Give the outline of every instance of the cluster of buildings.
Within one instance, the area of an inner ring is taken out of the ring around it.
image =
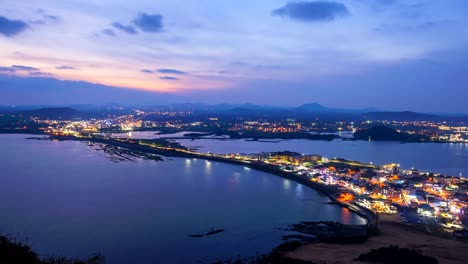
[[[285,119],[287,120],[271,121],[245,121],[234,124],[229,130],[234,131],[250,131],[261,132],[282,133],[288,133],[307,132],[307,127],[303,127],[303,125],[299,122],[297,122],[293,119]]]
[[[40,130],[46,133],[53,134],[80,136],[98,133],[104,130],[129,131],[143,127],[143,122],[140,118],[135,118],[134,115],[121,115],[121,116],[102,118],[104,119],[74,120],[43,120],[34,118],[35,122],[40,125],[39,131]]]
[[[448,227],[463,228],[463,223],[467,224],[468,216],[468,182],[460,177],[454,177],[422,172],[415,170],[401,170],[399,164],[390,164],[379,166],[337,159],[328,159],[318,155],[304,155],[293,152],[276,152],[253,155],[238,154],[224,155],[212,155],[249,162],[256,162],[277,168],[286,172],[303,176],[314,182],[330,186],[337,190],[337,196],[340,201],[348,203],[354,203],[380,213],[395,214],[400,213],[402,208],[410,210],[418,216],[415,221],[427,218],[436,219],[439,224]],[[122,131],[129,131],[154,125],[153,121],[145,121],[141,118],[135,118],[135,115],[126,115],[102,120],[76,121],[63,121],[37,120],[47,124],[46,132],[57,134],[80,136],[97,133],[103,129],[117,127]],[[242,124],[253,127],[264,127],[273,124],[253,122],[242,122]],[[291,125],[299,129],[305,129],[290,119]],[[405,216],[402,216],[402,221],[414,221]],[[219,122],[217,118],[212,118],[211,122]],[[462,128],[456,128],[463,133],[467,131]],[[146,113],[138,113],[140,117]]]
[[[153,109],[149,110],[129,109],[109,109],[93,114],[94,119],[84,120],[46,120],[29,116],[27,120],[22,120],[20,115],[0,115],[0,121],[4,120],[5,124],[0,123],[5,127],[22,129],[32,127],[39,127],[39,129],[61,133],[68,133],[72,131],[83,133],[93,133],[106,131],[119,132],[125,132],[133,130],[164,129],[178,129],[182,131],[198,130],[203,131],[249,132],[268,133],[306,133],[347,132],[351,133],[361,129],[376,125],[383,125],[390,126],[402,132],[424,135],[434,141],[468,143],[468,125],[461,121],[424,121],[373,120],[359,120],[335,121],[310,117],[305,119],[301,118],[274,117],[258,116],[249,113],[229,116],[218,113],[209,112],[202,114],[197,114],[190,110],[178,111],[167,109]]]
[[[348,200],[378,212],[389,213],[397,213],[397,208],[403,207],[412,208],[422,216],[443,218],[442,222],[448,225],[459,225],[468,213],[468,182],[459,177],[452,177],[428,173],[423,173],[416,170],[400,170],[399,164],[390,164],[380,167],[341,160],[328,160],[318,155],[303,155],[291,152],[279,152],[254,156],[242,155],[237,155],[230,158],[256,161],[275,166],[283,170],[305,176],[318,183],[334,186],[340,191],[344,201]],[[362,123],[346,122],[337,122],[327,123],[322,121],[312,122],[301,122],[294,119],[274,120],[231,120],[227,123],[223,123],[222,118],[211,116],[201,120],[192,119],[192,112],[160,111],[146,112],[134,109],[132,112],[119,115],[107,116],[101,119],[79,120],[42,120],[38,118],[31,118],[40,128],[43,132],[60,135],[85,136],[105,131],[120,132],[127,132],[140,129],[146,129],[171,128],[183,130],[193,130],[210,127],[223,128],[229,131],[253,131],[277,133],[322,131],[333,128],[339,131],[352,131],[359,127],[371,125],[373,121],[366,121]],[[408,133],[415,133],[427,135],[433,139],[451,142],[468,142],[468,127],[461,123],[456,125],[445,122],[415,121],[377,121],[386,125],[390,125]]]
[[[410,134],[419,134],[424,135],[430,138],[431,140],[436,141],[459,143],[468,143],[468,127],[465,122],[458,122],[436,121],[389,121],[386,120],[377,122],[390,126],[394,127],[400,130]]]
[[[410,170],[401,170],[399,164],[389,164],[382,166],[376,166],[369,164],[361,164],[339,159],[329,160],[318,155],[311,155],[305,156],[292,152],[283,152],[279,153],[270,153],[261,157],[262,162],[272,164],[285,171],[308,177],[312,181],[326,185],[334,186],[338,192],[338,200],[349,203],[354,203],[380,213],[395,214],[405,211],[414,212],[412,221],[409,216],[401,215],[402,222],[411,222],[420,223],[428,219],[432,219],[434,223],[447,228],[462,228],[468,224],[468,182],[462,178],[422,172],[414,169]]]

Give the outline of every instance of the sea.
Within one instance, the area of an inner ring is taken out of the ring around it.
[[[73,258],[85,258],[94,253],[101,253],[109,264],[140,263],[212,263],[216,261],[251,257],[266,253],[283,242],[282,237],[294,233],[286,230],[290,225],[303,221],[336,221],[348,224],[364,224],[365,220],[345,209],[329,203],[329,199],[310,189],[292,181],[241,166],[214,162],[198,159],[166,158],[162,161],[135,159],[117,162],[106,153],[90,146],[86,142],[25,139],[30,135],[0,135],[0,234],[9,236],[30,246],[43,257],[58,256]],[[247,152],[260,143],[217,141],[188,141],[206,151],[224,150],[231,153],[239,143],[237,151]],[[203,234],[220,229],[225,231],[204,237],[190,237],[195,234]],[[289,148],[293,149],[301,144],[292,142]],[[277,142],[267,146],[279,146]],[[321,153],[317,147],[313,152]]]

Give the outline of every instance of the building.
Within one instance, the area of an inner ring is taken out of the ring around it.
[[[304,155],[299,153],[286,151],[284,152],[280,152],[270,153],[269,159],[278,162],[287,162],[295,164],[305,163],[303,162],[317,163],[322,161],[322,156],[318,155]]]

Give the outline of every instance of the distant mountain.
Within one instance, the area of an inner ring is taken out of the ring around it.
[[[421,135],[416,135],[404,133],[399,132],[392,128],[385,126],[376,126],[366,129],[360,130],[354,133],[354,138],[358,140],[363,140],[386,141],[391,141],[412,142],[420,142],[429,141],[429,138]]]
[[[310,103],[304,104],[294,109],[297,111],[315,113],[328,113],[347,114],[360,114],[376,110],[375,108],[357,109],[332,108],[329,108],[322,105],[318,103],[314,102],[315,103]]]
[[[1,105],[0,108],[0,113],[4,114],[7,113],[14,113],[22,111],[33,110],[39,109],[40,108],[44,108],[48,106],[39,105],[35,105],[17,106],[7,106]]]
[[[277,107],[258,105],[250,103],[238,104],[212,104],[214,105],[206,104],[184,103],[182,104],[173,104],[164,106],[162,105],[158,107],[168,107],[174,110],[178,110],[185,111],[189,110],[192,111],[228,111],[234,109],[259,109],[261,110],[275,108],[279,108],[281,107]]]
[[[328,111],[332,110],[328,108],[321,105],[321,104],[314,102],[315,103],[310,103],[304,104],[296,108],[296,110],[310,112],[321,112]]]
[[[112,102],[117,102],[124,105],[137,104],[140,106],[148,105],[167,104],[179,103],[187,100],[184,96],[162,92],[116,87],[95,83],[80,81],[61,80],[49,77],[29,77],[27,78],[16,76],[5,75],[0,73],[0,89],[1,93],[0,100],[0,104],[5,105],[45,105],[57,107],[61,107],[80,104],[81,105],[91,104],[102,105]]]
[[[440,118],[440,116],[436,115],[420,113],[409,111],[404,111],[400,112],[369,112],[363,115],[364,118],[368,120],[384,120],[407,121],[423,120],[422,121],[436,120]]]
[[[83,114],[90,113],[97,118],[102,118],[111,115],[118,115],[131,114],[133,109],[137,109],[148,112],[157,110],[180,111],[190,111],[199,116],[207,116],[216,115],[234,118],[248,117],[255,118],[293,118],[304,121],[305,120],[318,118],[329,121],[352,121],[377,120],[381,121],[385,120],[406,121],[429,121],[468,122],[468,116],[464,115],[434,114],[419,113],[410,111],[377,111],[373,108],[358,109],[330,108],[322,105],[316,102],[303,104],[297,107],[291,106],[259,105],[250,103],[232,104],[172,103],[162,104],[155,103],[146,105],[113,103],[101,104],[65,104],[67,103],[48,105],[22,105],[16,106],[0,105],[0,114],[13,113],[43,109],[55,109],[55,113],[61,109],[66,111],[62,114],[53,115],[56,117],[76,117],[80,118],[89,116]],[[115,92],[119,92],[131,93],[127,89],[116,89]],[[82,113],[80,114],[67,112],[65,109],[72,109]],[[84,93],[88,88],[83,88]]]
[[[224,113],[241,114],[251,114],[257,112],[253,109],[244,107],[236,107],[231,109],[230,109],[224,112]]]
[[[300,118],[315,117],[324,118],[330,121],[337,120],[359,121],[368,120],[384,120],[407,121],[438,121],[442,119],[449,121],[468,122],[468,117],[463,115],[456,116],[452,115],[441,115],[420,113],[409,111],[377,111],[376,108],[351,109],[341,108],[330,108],[316,102],[312,103],[308,103],[295,107],[282,106],[260,105],[250,103],[238,104],[198,104],[190,103],[180,104],[160,105],[156,108],[164,108],[181,111],[192,111],[198,114],[207,113],[216,114],[220,114],[228,116],[249,116],[253,117],[266,116],[274,116],[278,118]]]
[[[24,116],[33,117],[37,117],[41,119],[58,120],[67,120],[84,119],[88,119],[92,118],[92,114],[82,112],[68,107],[60,107],[56,108],[42,108],[34,110],[31,110],[16,112],[16,114]]]
[[[174,110],[187,110],[199,112],[214,112],[233,113],[238,114],[244,112],[253,112],[249,110],[253,110],[259,113],[276,113],[281,112],[286,113],[301,113],[332,114],[362,114],[371,111],[375,111],[375,108],[359,109],[351,109],[329,108],[315,102],[301,105],[297,107],[280,106],[260,105],[250,103],[238,104],[215,104],[211,105],[205,104],[197,104],[189,103],[168,105],[159,107],[167,107]]]

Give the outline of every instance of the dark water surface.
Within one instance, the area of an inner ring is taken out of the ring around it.
[[[304,220],[308,221],[329,220],[351,223],[363,223],[363,219],[338,206],[325,204],[329,200],[314,191],[288,180],[239,166],[191,159],[171,159],[161,162],[138,160],[134,162],[114,163],[102,153],[92,150],[84,143],[25,140],[26,135],[0,135],[0,233],[9,234],[29,243],[41,254],[75,257],[85,257],[94,252],[100,252],[106,256],[107,263],[207,263],[237,256],[252,256],[257,252],[266,253],[279,243],[284,232],[273,229]],[[224,228],[225,232],[202,238],[191,238],[188,234],[209,232],[210,228]]]

